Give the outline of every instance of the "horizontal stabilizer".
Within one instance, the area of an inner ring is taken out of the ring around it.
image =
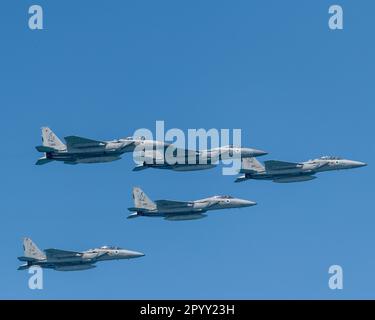
[[[127,209],[131,212],[149,212],[154,210],[152,209],[142,208],[138,207],[131,207]]]
[[[246,174],[244,175],[242,175],[236,178],[234,182],[239,183],[237,182],[242,182],[247,180],[250,179]]]
[[[144,170],[148,168],[149,167],[144,165],[140,165],[135,167],[134,167],[132,171],[136,171],[134,172],[139,171],[140,171]]]
[[[103,147],[107,144],[106,142],[94,140],[76,136],[68,136],[64,138],[67,144],[68,149],[74,148],[73,149],[79,148],[83,148],[98,147],[103,146]]]
[[[127,216],[127,219],[131,219],[139,217],[138,213],[136,212],[134,213],[133,213]]]
[[[43,158],[39,158],[36,162],[35,164],[38,165],[43,165],[48,163],[52,161],[53,161],[53,159],[49,159],[45,157],[41,157]]]
[[[297,167],[303,165],[299,163],[285,162],[283,161],[269,160],[264,162],[266,170],[268,171],[277,170],[281,170],[297,168]]]
[[[37,146],[35,147],[37,151],[42,152],[53,152],[57,150],[58,149],[52,148],[54,147],[42,146]]]
[[[23,256],[22,257],[18,257],[18,260],[21,261],[30,262],[37,261],[37,259],[31,257],[27,257]]]
[[[22,264],[24,265],[20,265],[17,269],[18,270],[25,270],[29,268],[31,266],[27,264]]]

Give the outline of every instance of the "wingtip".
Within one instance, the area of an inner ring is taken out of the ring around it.
[[[136,212],[134,212],[130,214],[127,216],[127,219],[133,219],[139,217],[139,214]],[[129,210],[130,211],[132,212],[133,211],[135,210],[130,210],[131,209],[132,209],[134,208],[129,208]]]
[[[249,179],[245,177],[247,176],[239,176],[241,177],[237,177],[234,181],[235,183],[239,183],[244,181]]]
[[[135,172],[145,170],[143,169],[147,169],[147,166],[141,165],[135,167],[131,170]]]

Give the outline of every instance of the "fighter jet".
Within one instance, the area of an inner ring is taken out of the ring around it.
[[[97,267],[93,264],[100,261],[127,259],[136,258],[144,256],[144,254],[139,252],[127,250],[116,247],[112,247],[106,246],[81,252],[60,250],[61,249],[48,249],[41,251],[33,242],[30,238],[24,238],[23,242],[24,256],[17,258],[21,261],[27,262],[26,264],[19,266],[17,270],[25,270],[32,266],[39,266],[43,268],[49,268],[58,271],[77,271],[91,269]]]
[[[232,196],[215,196],[199,200],[186,202],[182,201],[160,200],[153,202],[149,198],[139,187],[133,187],[133,196],[135,207],[127,209],[133,213],[128,216],[128,219],[142,216],[149,217],[164,217],[165,220],[175,221],[200,219],[206,217],[206,212],[213,210],[248,207],[256,205],[256,202],[230,197]]]
[[[267,154],[267,152],[260,150],[249,148],[236,147],[231,145],[221,147],[198,151],[186,149],[178,149],[183,151],[182,156],[177,156],[179,152],[174,152],[174,163],[169,162],[166,154],[161,154],[160,152],[154,151],[150,154],[144,153],[144,161],[133,169],[133,171],[138,171],[150,168],[164,169],[178,171],[194,171],[215,168],[220,160],[226,160],[236,158],[258,157]]]
[[[264,162],[264,167],[256,158],[249,158],[243,159],[240,172],[245,174],[237,178],[235,182],[241,182],[249,179],[262,180],[271,180],[274,182],[280,183],[301,182],[315,179],[316,178],[315,174],[320,172],[356,168],[365,166],[368,164],[362,162],[344,159],[338,157],[328,156],[324,156],[316,159],[298,163],[270,160]]]
[[[37,161],[35,165],[42,165],[55,160],[58,161],[62,161],[66,164],[95,163],[109,162],[121,159],[121,154],[128,152],[133,152],[137,146],[142,145],[140,146],[147,148],[167,145],[162,142],[150,140],[146,140],[144,137],[136,138],[130,137],[109,141],[99,141],[76,136],[71,136],[65,137],[66,144],[63,143],[53,132],[49,127],[42,127],[42,145],[35,148],[40,152],[44,152],[44,156]]]

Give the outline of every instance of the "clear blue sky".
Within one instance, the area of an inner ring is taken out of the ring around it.
[[[7,1],[1,4],[0,102],[1,110],[1,192],[0,211],[1,287],[0,298],[126,298],[375,298],[374,125],[375,112],[374,81],[375,66],[374,23],[375,1],[208,1]],[[284,185],[263,181],[235,184],[233,176],[222,176],[219,169],[190,173],[181,173],[152,170],[132,172],[133,163],[130,155],[115,163],[71,166],[55,163],[40,167],[33,165],[39,155],[34,146],[40,144],[40,127],[47,124],[61,137],[73,134],[99,139],[109,139],[131,135],[138,128],[154,128],[156,120],[165,120],[167,128],[243,128],[243,145],[267,150],[271,153],[263,159],[298,161],[329,154],[367,162],[369,167],[343,172],[322,174],[312,182]],[[102,263],[94,270],[65,273],[45,270],[44,291],[30,291],[27,285],[29,273],[17,271],[17,256],[22,255],[21,239],[30,235],[41,248],[53,247],[70,250],[83,250],[107,243],[147,253],[145,257],[136,260]],[[139,185],[154,199],[166,198],[191,200],[217,194],[228,194],[257,201],[259,206],[246,209],[212,213],[204,220],[174,223],[156,219],[126,220],[127,208],[132,206],[131,187]],[[45,31],[31,31],[27,28],[28,6],[37,3],[44,7]],[[328,6],[335,2],[344,7],[344,30],[333,32],[328,29]],[[337,292],[328,289],[328,267],[335,263],[344,268],[344,290]]]

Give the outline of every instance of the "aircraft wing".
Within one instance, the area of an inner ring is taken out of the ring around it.
[[[190,202],[186,202],[169,200],[157,200],[155,202],[159,210],[160,209],[166,209],[181,208],[185,208],[192,207],[194,203]]]
[[[53,258],[56,259],[70,258],[73,257],[82,256],[82,253],[78,252],[61,250],[51,248],[53,249],[46,249],[45,252],[47,259]]]
[[[176,154],[181,154],[185,156],[186,158],[189,157],[195,157],[200,155],[200,152],[195,150],[188,149],[176,148],[177,151],[175,152],[179,152]]]
[[[149,161],[152,163],[157,160],[159,160],[163,159],[163,154],[162,150],[160,150],[156,149],[156,150],[151,149],[147,149],[143,152],[143,156],[146,162]]]
[[[165,155],[169,155],[175,157],[176,157],[180,156],[184,158],[191,157],[195,157],[199,155],[200,153],[201,152],[189,149],[179,148],[172,144],[165,144],[164,149],[164,151]]]
[[[269,160],[264,162],[266,170],[267,171],[282,170],[289,169],[293,169],[297,168],[303,164],[299,163],[296,163],[280,161],[273,160]]]
[[[105,146],[106,144],[106,142],[94,140],[76,136],[68,136],[64,138],[67,144],[67,148],[69,149],[74,148],[87,148],[94,147]]]
[[[157,149],[145,149],[139,153],[139,158],[143,158],[147,163],[157,163],[157,161],[164,163],[169,163],[175,160],[179,162],[186,163],[188,158],[193,158],[191,159],[196,160],[200,153],[197,151],[175,147],[172,143],[163,147],[165,148]]]
[[[123,140],[121,141],[125,143],[125,146],[135,145],[136,147],[137,143],[137,142],[133,140]]]

